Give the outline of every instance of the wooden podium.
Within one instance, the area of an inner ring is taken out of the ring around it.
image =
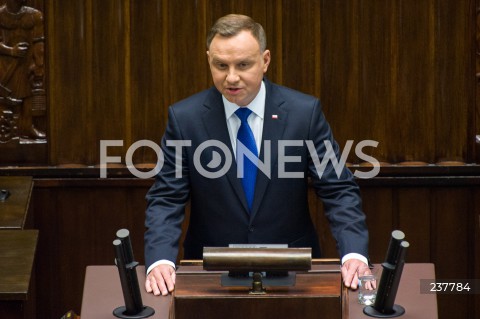
[[[339,265],[321,266],[315,265],[309,273],[297,275],[297,285],[293,287],[271,289],[271,295],[251,297],[245,288],[226,288],[220,286],[220,274],[204,272],[201,267],[181,266],[177,273],[177,282],[175,292],[167,296],[156,296],[146,293],[144,287],[145,275],[143,266],[136,267],[143,303],[155,309],[155,313],[151,318],[157,319],[190,318],[213,318],[201,312],[205,311],[219,318],[273,318],[277,319],[318,318],[366,319],[371,318],[363,314],[363,307],[357,303],[357,291],[347,290],[341,287]],[[81,312],[81,319],[114,319],[113,310],[124,303],[118,272],[115,266],[87,266]],[[396,302],[405,307],[406,313],[400,319],[438,319],[436,295],[420,293],[420,278],[435,278],[434,264],[405,264]],[[273,302],[277,308],[271,313],[261,313],[271,309]],[[234,311],[237,306],[242,307],[240,312]],[[333,272],[323,273],[329,269]],[[224,305],[223,301],[230,305]]]
[[[214,319],[272,318],[333,319],[341,319],[347,291],[342,284],[340,270],[340,265],[313,265],[311,271],[297,273],[295,286],[266,287],[266,293],[262,295],[254,295],[249,293],[250,287],[221,287],[221,273],[204,272],[201,267],[195,266],[180,267],[177,273],[176,288],[173,297],[173,313],[170,314],[170,318],[181,319],[201,319],[205,318]]]
[[[297,273],[295,286],[285,287],[266,287],[267,291],[266,295],[250,295],[248,287],[221,287],[221,272],[208,272],[203,270],[201,266],[180,266],[177,272],[175,291],[172,295],[164,296],[156,296],[146,293],[144,287],[145,275],[143,266],[136,267],[139,281],[143,304],[153,307],[155,311],[153,318],[167,319],[224,318],[234,319],[239,318],[270,318],[335,319],[346,318],[343,312],[347,291],[342,284],[339,264],[331,265],[313,265],[311,272]],[[88,266],[86,274],[81,313],[81,319],[90,319],[115,318],[112,313],[113,309],[124,304],[118,271],[115,266]]]

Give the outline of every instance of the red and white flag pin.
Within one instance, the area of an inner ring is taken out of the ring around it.
[[[278,115],[276,114],[272,114],[272,119],[278,119]]]

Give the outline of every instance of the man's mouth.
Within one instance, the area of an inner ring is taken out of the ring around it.
[[[231,88],[227,88],[227,92],[232,95],[235,95],[239,93],[241,89],[239,88],[229,87]]]

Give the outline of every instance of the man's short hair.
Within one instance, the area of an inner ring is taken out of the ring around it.
[[[243,15],[235,14],[230,14],[225,16],[218,19],[212,27],[207,36],[207,50],[209,50],[210,45],[214,37],[218,34],[224,37],[232,37],[238,34],[242,31],[250,31],[254,38],[258,41],[260,48],[261,52],[265,51],[267,45],[265,32],[262,26],[258,23],[254,21],[251,17]]]

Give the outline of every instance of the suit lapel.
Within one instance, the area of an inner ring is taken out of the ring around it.
[[[212,88],[211,92],[205,102],[204,105],[207,109],[202,118],[206,130],[211,140],[219,141],[228,146],[232,159],[232,164],[226,174],[227,179],[231,185],[237,197],[242,204],[247,214],[248,212],[248,207],[241,182],[237,177],[237,167],[228,131],[225,112],[221,95],[216,89]]]
[[[221,95],[217,90],[212,88],[212,90],[204,104],[207,110],[202,117],[203,122],[210,139],[219,141],[228,146],[232,156],[232,164],[226,174],[226,177],[247,214],[248,214],[248,207],[241,182],[237,175],[237,167],[229,135],[225,116],[225,112]],[[273,85],[267,80],[265,80],[266,88],[266,99],[262,138],[262,146],[260,154],[260,160],[265,162],[265,141],[271,141],[271,156],[270,160],[271,176],[276,175],[272,170],[277,169],[278,147],[278,141],[282,139],[283,134],[287,121],[288,112],[281,107],[285,100]],[[256,183],[254,200],[252,210],[250,214],[250,220],[253,220],[261,205],[265,193],[271,179],[259,170]]]
[[[281,107],[284,102],[283,98],[271,84],[269,81],[265,80],[266,88],[266,99],[262,138],[262,146],[260,154],[260,159],[263,163],[265,160],[265,141],[271,141],[271,156],[270,160],[271,176],[276,175],[272,170],[277,169],[278,147],[278,141],[281,140],[286,126],[288,113],[285,109]],[[252,221],[260,207],[266,190],[271,179],[267,177],[264,173],[259,170],[256,183],[254,200],[251,215],[251,219]]]

